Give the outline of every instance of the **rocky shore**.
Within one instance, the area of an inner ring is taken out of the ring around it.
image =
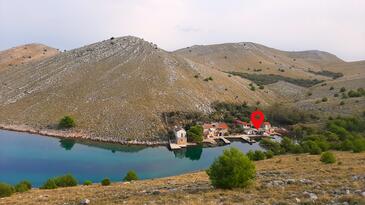
[[[100,142],[114,143],[124,145],[134,145],[155,146],[162,145],[167,146],[169,142],[165,141],[146,141],[130,140],[126,140],[111,138],[105,138],[98,136],[96,136],[91,133],[86,132],[81,130],[62,130],[44,129],[46,128],[41,129],[37,129],[27,125],[14,125],[0,124],[0,129],[5,130],[11,131],[22,132],[39,135],[59,138],[78,139]]]

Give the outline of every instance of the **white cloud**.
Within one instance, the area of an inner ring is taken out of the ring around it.
[[[347,60],[358,60],[365,59],[365,27],[363,21],[365,17],[365,1],[359,0],[308,0],[304,1],[282,0],[257,0],[253,1],[243,0],[145,0],[68,0],[58,1],[36,0],[31,1],[21,0],[0,0],[0,27],[1,31],[0,50],[20,44],[32,42],[40,42],[63,49],[68,49],[77,47],[114,36],[135,35],[158,44],[162,48],[172,50],[196,44],[204,44],[246,41],[261,43],[265,45],[284,50],[295,50],[318,49],[331,52]]]

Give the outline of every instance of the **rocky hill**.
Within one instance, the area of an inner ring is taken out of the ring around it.
[[[281,102],[294,104],[302,108],[316,110],[325,108],[329,111],[338,109],[340,99],[332,97],[333,91],[337,91],[343,86],[350,90],[365,86],[363,62],[346,63],[332,54],[320,51],[286,52],[252,43],[244,43],[203,46],[195,46],[169,53],[152,43],[136,37],[128,36],[127,37],[113,38],[62,53],[44,46],[29,46],[16,48],[10,56],[21,56],[10,69],[3,69],[0,74],[0,124],[23,125],[28,127],[52,129],[64,115],[71,115],[77,120],[77,129],[90,134],[92,138],[117,141],[134,140],[163,141],[168,130],[165,124],[163,114],[172,111],[188,111],[211,112],[211,102],[217,101],[241,103],[246,102],[253,105],[259,100],[262,107]],[[23,62],[24,51],[31,48],[40,48],[48,57],[41,58],[38,54],[30,59],[39,59],[28,63]],[[353,100],[358,102],[357,106],[353,106],[349,103],[342,105],[344,114],[364,109],[365,99],[361,97]],[[250,84],[258,84],[257,79],[265,83],[265,88],[252,91]],[[249,74],[249,78],[238,75],[228,74],[232,71]],[[330,98],[328,102],[319,104],[314,103],[324,97]],[[335,85],[335,89],[329,93],[330,85]],[[3,51],[2,55],[10,51]],[[310,91],[312,95],[306,95]]]
[[[0,94],[0,123],[7,124],[26,124],[37,127],[53,127],[63,115],[71,115],[77,120],[78,128],[93,133],[94,137],[99,137],[120,140],[136,139],[141,140],[157,140],[161,138],[161,134],[167,131],[164,125],[162,116],[163,112],[177,111],[193,111],[210,112],[210,103],[217,101],[242,102],[254,103],[260,98],[262,105],[268,105],[279,99],[276,94],[268,90],[261,90],[254,92],[249,89],[249,81],[238,77],[231,77],[227,74],[162,50],[155,45],[136,37],[130,37],[114,38],[62,53],[39,62],[31,66],[19,66],[2,72],[0,76],[1,87]]]
[[[27,45],[23,45],[12,48],[4,51],[0,51],[0,72],[6,69],[23,65],[29,63],[36,62],[56,55],[60,53],[57,49],[53,48],[40,44],[25,44]]]

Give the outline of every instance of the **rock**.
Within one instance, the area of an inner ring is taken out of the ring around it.
[[[298,198],[295,198],[296,203],[300,203],[302,201]]]
[[[317,200],[318,199],[317,195],[313,193],[309,193],[309,196],[311,200]]]
[[[306,179],[303,179],[299,180],[301,183],[306,184],[311,184],[314,182],[312,180]]]
[[[347,189],[345,192],[347,196],[348,195],[350,194],[350,190]]]
[[[80,204],[83,205],[85,205],[90,204],[90,200],[88,199],[85,199],[81,200]]]
[[[313,200],[313,201],[318,199],[318,197],[315,193],[307,192],[305,190],[304,195],[312,200]]]
[[[365,191],[361,193],[361,196],[365,197]]]
[[[287,179],[286,182],[288,184],[293,184],[297,181],[294,179]]]

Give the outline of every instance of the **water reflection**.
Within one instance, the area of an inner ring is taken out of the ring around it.
[[[75,144],[76,143],[75,140],[71,139],[62,139],[58,142],[60,142],[60,146],[66,150],[71,150]]]
[[[191,160],[199,160],[201,157],[203,149],[203,146],[199,145],[197,146],[190,146],[186,148],[178,150],[175,150],[173,151],[176,158],[181,158],[179,159],[186,158],[187,158]]]

